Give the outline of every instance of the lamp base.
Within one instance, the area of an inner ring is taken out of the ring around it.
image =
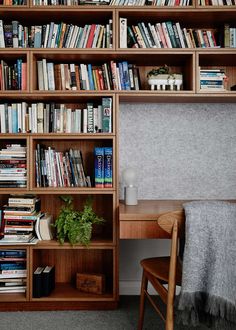
[[[124,187],[124,194],[125,204],[128,205],[136,205],[138,204],[137,197],[137,187]]]

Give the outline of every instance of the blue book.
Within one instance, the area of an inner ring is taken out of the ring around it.
[[[12,104],[12,133],[18,133],[18,119],[17,106],[16,104]]]
[[[17,59],[17,84],[18,90],[21,90],[22,88],[22,59]]]
[[[123,69],[123,74],[124,84],[125,90],[129,90],[131,89],[130,84],[129,74],[128,63],[127,61],[123,61],[122,63]]]
[[[104,188],[104,148],[100,147],[96,147],[94,150],[95,160],[95,187],[98,188]]]
[[[120,82],[121,86],[121,90],[125,90],[125,85],[123,71],[123,66],[121,62],[119,63],[118,64],[119,70]]]
[[[107,188],[112,188],[113,184],[113,173],[112,169],[113,163],[112,159],[113,157],[113,152],[112,147],[104,147],[104,187]]]
[[[94,81],[93,79],[92,66],[93,65],[89,64],[87,66],[88,71],[89,87],[90,90],[95,90]]]

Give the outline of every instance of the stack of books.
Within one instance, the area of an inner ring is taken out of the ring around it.
[[[0,294],[9,293],[17,293],[22,292],[23,294],[26,290],[26,277],[27,273],[26,266],[26,250],[18,249],[15,250],[11,249],[8,250],[2,249],[0,251]]]
[[[0,188],[25,188],[27,185],[27,179],[26,156],[26,147],[20,144],[9,144],[4,148],[0,150]]]
[[[35,224],[42,216],[40,209],[40,199],[32,195],[21,195],[23,196],[15,195],[11,195],[8,200],[8,204],[3,207],[3,215],[1,225],[1,229],[2,235],[1,244],[5,242],[14,243],[26,243],[35,241]]]
[[[200,87],[201,91],[208,92],[222,92],[226,91],[225,85],[226,83],[226,78],[227,78],[223,69],[200,69]]]

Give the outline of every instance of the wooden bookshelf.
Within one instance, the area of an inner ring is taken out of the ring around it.
[[[106,219],[106,225],[94,228],[91,245],[87,248],[80,245],[72,246],[66,242],[62,247],[56,240],[40,242],[36,245],[16,247],[27,249],[27,266],[28,272],[26,294],[0,295],[0,310],[36,310],[65,309],[109,309],[117,307],[119,294],[118,281],[119,228],[118,219],[119,198],[118,175],[118,127],[119,103],[157,102],[189,103],[196,102],[236,102],[236,91],[231,91],[230,87],[236,84],[236,48],[168,48],[163,49],[153,48],[130,48],[124,49],[119,47],[119,18],[126,17],[129,24],[135,24],[141,21],[155,23],[162,21],[179,21],[184,28],[208,28],[221,30],[224,23],[234,24],[236,10],[234,6],[200,6],[197,0],[187,7],[171,6],[146,6],[142,7],[102,6],[34,6],[32,0],[23,6],[0,6],[1,19],[8,24],[13,20],[18,20],[23,25],[48,24],[53,21],[58,23],[64,21],[68,24],[105,24],[112,18],[112,31],[113,41],[112,48],[95,49],[89,48],[59,48],[15,48],[0,49],[0,60],[12,62],[21,57],[27,64],[27,88],[23,91],[0,90],[2,103],[25,102],[29,103],[38,102],[52,102],[81,105],[91,102],[98,104],[103,97],[111,97],[113,105],[112,133],[79,134],[71,133],[37,133],[0,134],[0,147],[10,142],[15,143],[23,142],[27,148],[27,188],[0,188],[1,207],[6,202],[11,193],[33,193],[41,198],[42,210],[49,212],[56,218],[61,205],[59,198],[60,194],[72,194],[79,208],[81,208],[87,196],[92,195],[94,199],[94,207],[97,213]],[[66,188],[36,187],[35,178],[34,151],[38,142],[62,151],[74,146],[82,150],[85,166],[91,176],[93,169],[93,149],[97,146],[113,146],[113,187],[105,189],[90,187]],[[37,76],[37,60],[44,59],[57,63],[93,64],[98,65],[112,61],[126,61],[137,66],[139,70],[141,83],[140,90],[69,90],[39,91]],[[183,88],[179,91],[151,91],[147,81],[147,71],[166,64],[173,70],[183,73]],[[32,291],[33,272],[37,266],[49,263],[56,264],[56,289],[49,297],[33,298]],[[75,287],[74,275],[78,272],[103,272],[107,280],[107,286],[104,295],[81,294]],[[223,92],[203,92],[199,87],[199,68],[223,68],[228,78],[227,90]],[[0,243],[0,249],[5,249],[6,245]],[[16,246],[7,246],[12,249]]]

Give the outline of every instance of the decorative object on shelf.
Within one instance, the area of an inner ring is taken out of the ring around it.
[[[55,222],[55,225],[57,233],[57,237],[60,243],[60,244],[64,244],[65,240],[69,240],[70,244],[73,245],[78,243],[83,245],[88,246],[91,240],[92,234],[92,224],[101,224],[105,222],[103,218],[97,216],[92,207],[92,199],[90,196],[85,202],[83,211],[79,211],[75,210],[72,202],[73,200],[72,196],[68,195],[64,195],[59,197],[64,201],[65,205],[61,209],[59,214]]]
[[[138,204],[137,199],[137,187],[135,186],[136,180],[136,173],[134,169],[130,167],[125,169],[124,168],[122,175],[125,185],[124,190],[124,194],[125,204],[128,205],[136,205]]]
[[[172,73],[171,74],[170,69],[166,64],[164,67],[156,68],[158,69],[153,69],[147,73],[148,83],[151,87],[151,90],[155,90],[155,88],[158,90],[175,90],[179,91],[180,90],[183,83],[183,75],[178,73]]]
[[[81,273],[77,273],[76,276],[76,287],[79,291],[84,292],[98,294],[103,294],[105,290],[105,278],[104,274],[94,274],[96,273],[91,274]]]

